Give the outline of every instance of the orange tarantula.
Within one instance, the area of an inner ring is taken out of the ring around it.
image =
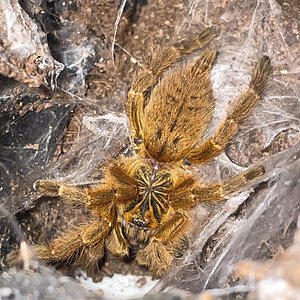
[[[271,68],[268,56],[263,56],[257,64],[248,88],[239,97],[225,119],[210,138],[203,138],[212,119],[215,103],[210,75],[217,54],[216,50],[206,49],[194,64],[177,66],[182,57],[204,47],[215,37],[216,31],[209,27],[200,34],[166,48],[154,56],[147,69],[141,70],[136,76],[128,93],[127,112],[129,117],[134,151],[134,155],[127,157],[122,156],[106,164],[102,181],[94,185],[82,187],[46,179],[37,181],[35,187],[43,195],[58,197],[87,207],[92,213],[92,220],[88,223],[72,229],[46,244],[35,245],[37,256],[48,263],[74,263],[87,268],[92,265],[97,265],[106,251],[118,256],[134,256],[138,264],[147,267],[156,276],[162,276],[170,266],[176,252],[182,245],[182,241],[191,227],[190,213],[192,208],[205,201],[219,201],[231,193],[243,187],[249,182],[258,178],[265,172],[262,166],[256,166],[223,182],[206,185],[202,184],[189,168],[190,164],[202,164],[211,160],[221,153],[229,142],[238,131],[239,125],[247,116],[260,99],[267,83],[267,78]]]

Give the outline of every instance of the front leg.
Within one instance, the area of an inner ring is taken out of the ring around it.
[[[159,227],[154,235],[150,240],[147,246],[143,249],[139,251],[137,255],[136,260],[138,264],[146,267],[152,272],[155,277],[161,277],[170,267],[173,260],[174,255],[176,251],[179,247],[187,232],[190,226],[188,220],[185,215],[180,213],[176,213],[173,217]]]
[[[103,240],[105,235],[105,230],[103,230],[103,224],[99,222],[94,223],[90,224],[79,227],[75,227],[67,232],[62,234],[58,237],[53,240],[49,243],[45,244],[41,244],[35,245],[35,251],[39,258],[49,264],[54,263],[67,261],[71,259],[76,261],[80,255],[79,255],[83,248],[92,244],[103,244]],[[101,253],[98,254],[101,256]],[[94,235],[92,239],[92,235]]]
[[[93,220],[91,223],[76,227],[61,235],[48,243],[34,245],[34,251],[38,258],[49,264],[67,264],[74,263],[86,269],[92,269],[98,266],[98,261],[104,256],[105,240],[111,230],[112,224],[106,220]]]

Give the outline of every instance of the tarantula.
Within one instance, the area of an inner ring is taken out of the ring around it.
[[[200,34],[166,48],[154,56],[147,69],[141,70],[136,76],[128,93],[127,108],[131,131],[134,154],[130,157],[121,156],[105,164],[102,182],[88,186],[76,186],[52,180],[38,180],[34,187],[43,195],[62,198],[88,208],[92,213],[92,220],[88,223],[69,230],[47,244],[36,245],[35,250],[39,258],[48,263],[74,263],[84,267],[98,264],[106,250],[117,256],[127,256],[134,255],[138,264],[146,267],[156,276],[161,276],[168,270],[176,253],[182,246],[182,241],[187,235],[192,225],[191,210],[201,202],[221,201],[226,196],[238,190],[264,174],[263,166],[256,166],[223,182],[206,185],[202,184],[189,168],[190,164],[204,164],[219,155],[238,131],[240,123],[249,115],[251,110],[261,98],[271,68],[268,56],[263,56],[257,64],[248,89],[242,93],[225,119],[210,138],[203,138],[212,119],[215,103],[210,75],[217,54],[216,50],[206,49],[194,64],[178,66],[183,56],[192,53],[208,44],[216,35],[216,29],[208,28]]]

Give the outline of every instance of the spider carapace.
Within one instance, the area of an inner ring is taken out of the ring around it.
[[[38,180],[35,185],[37,190],[44,195],[56,197],[82,205],[91,211],[91,219],[87,223],[69,230],[48,243],[36,245],[35,250],[39,258],[49,263],[74,263],[88,269],[98,265],[106,251],[118,256],[133,256],[139,264],[148,268],[157,276],[161,276],[168,270],[193,224],[191,210],[201,202],[221,201],[228,195],[240,189],[263,174],[265,170],[260,166],[255,166],[222,182],[203,184],[191,167],[208,162],[219,155],[238,131],[240,123],[247,117],[260,99],[265,88],[271,67],[269,57],[263,56],[259,61],[253,73],[249,86],[237,99],[225,118],[211,136],[204,137],[213,116],[215,103],[210,76],[211,71],[218,52],[212,49],[205,49],[193,64],[182,64],[182,57],[206,46],[216,35],[215,28],[208,28],[201,33],[164,49],[154,56],[146,68],[137,73],[128,94],[127,113],[129,118],[133,148],[133,154],[129,157],[121,156],[106,163],[103,169],[103,178],[100,183],[84,187],[51,180]]]
[[[132,224],[139,229],[145,229],[156,228],[163,221],[170,210],[170,206],[168,204],[168,200],[167,195],[172,183],[171,175],[165,171],[159,171],[151,166],[142,166],[135,176],[138,184],[138,194],[135,200],[127,206],[123,215],[125,224]]]

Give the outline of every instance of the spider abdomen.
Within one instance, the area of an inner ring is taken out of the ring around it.
[[[212,117],[215,103],[209,73],[205,72],[192,72],[194,67],[187,67],[189,68],[176,70],[162,79],[161,84],[154,88],[150,97],[149,102],[145,110],[145,121],[144,125],[147,129],[144,134],[143,141],[148,154],[152,157],[161,162],[166,162],[177,161],[183,158],[184,154],[188,153],[197,141],[203,136]],[[203,83],[200,86],[199,82]]]

